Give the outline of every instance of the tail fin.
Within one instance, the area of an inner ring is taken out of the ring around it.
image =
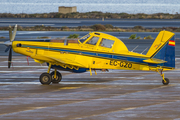
[[[175,68],[175,36],[174,36],[175,34],[171,32],[167,31],[161,31],[157,37],[149,50],[146,55],[150,57],[150,58],[154,58],[159,59],[166,61],[162,66],[166,67]]]

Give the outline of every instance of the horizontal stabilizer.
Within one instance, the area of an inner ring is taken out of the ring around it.
[[[158,64],[167,62],[167,61],[156,59],[146,59],[148,60],[143,60],[143,62],[155,64]]]

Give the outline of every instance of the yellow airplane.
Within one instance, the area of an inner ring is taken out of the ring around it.
[[[119,39],[111,35],[99,32],[91,32],[78,40],[60,39],[29,39],[23,40],[19,39],[15,39],[17,28],[16,24],[12,35],[12,30],[10,26],[9,35],[10,41],[3,43],[7,46],[6,53],[9,49],[8,66],[9,69],[11,65],[12,53],[12,49],[17,53],[33,58],[35,62],[40,63],[45,63],[49,66],[47,72],[40,75],[39,79],[42,84],[48,85],[51,83],[58,83],[61,81],[62,77],[61,73],[56,70],[63,70],[79,73],[90,71],[91,76],[93,69],[97,75],[96,70],[100,70],[105,71],[109,69],[137,70],[150,71],[154,71],[159,73],[163,79],[162,82],[165,86],[169,84],[169,79],[164,77],[163,71],[167,70],[171,70],[175,69],[175,40],[174,33],[167,31],[161,31],[150,48],[146,55],[129,51],[123,42]],[[55,70],[50,73],[51,68]]]

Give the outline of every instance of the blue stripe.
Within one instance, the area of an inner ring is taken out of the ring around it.
[[[66,52],[78,54],[81,53],[82,55],[86,55],[94,57],[99,57],[104,58],[108,59],[106,58],[112,59],[124,61],[126,61],[138,63],[144,64],[152,66],[157,66],[161,64],[149,64],[145,62],[142,61],[147,59],[145,58],[139,58],[135,57],[123,56],[118,55],[106,54],[101,53],[89,52],[82,51],[72,50],[60,49],[56,48],[52,48],[42,47],[34,46],[22,45],[22,47],[26,47],[39,49],[43,49],[55,51]]]

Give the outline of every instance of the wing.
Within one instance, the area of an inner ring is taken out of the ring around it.
[[[50,57],[51,56],[39,55],[34,55],[29,57],[36,59],[39,58],[38,60],[46,62],[50,62],[56,64],[60,64],[58,63],[65,64],[72,65],[80,67],[86,67],[84,65],[74,60],[69,59],[65,57],[58,56],[58,58]]]

